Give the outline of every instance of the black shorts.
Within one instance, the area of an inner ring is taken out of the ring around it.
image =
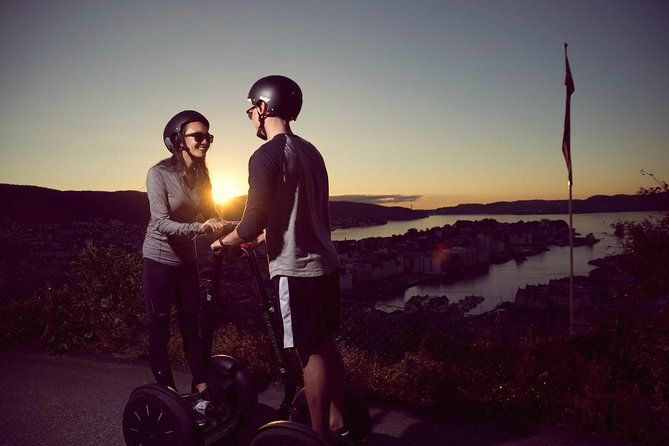
[[[300,277],[278,276],[273,277],[275,293],[279,302],[281,321],[279,327],[283,332],[279,334],[279,341],[283,340],[283,348],[295,347],[303,361],[321,346],[326,336],[338,332],[340,325],[340,305],[339,274],[338,270],[327,275],[318,277]]]

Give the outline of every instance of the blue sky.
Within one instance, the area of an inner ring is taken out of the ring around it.
[[[0,182],[82,190],[143,190],[147,168],[168,154],[161,141],[162,126],[175,112],[192,107],[209,117],[216,139],[207,160],[216,185],[245,194],[247,159],[260,143],[244,113],[246,93],[253,81],[267,74],[289,75],[302,86],[305,103],[293,130],[318,146],[328,164],[332,195],[418,195],[414,207],[432,207],[469,202],[566,197],[566,170],[560,149],[564,114],[564,61],[562,43],[567,40],[576,89],[572,99],[572,140],[575,198],[599,194],[632,193],[650,180],[638,173],[644,167],[664,179],[669,178],[669,30],[669,3],[660,1],[501,1],[381,2],[252,1],[236,2],[55,2],[3,2],[0,32],[2,39],[1,111]]]

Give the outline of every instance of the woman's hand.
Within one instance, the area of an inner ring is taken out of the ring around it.
[[[234,226],[232,223],[222,219],[215,217],[216,218],[211,218],[203,223],[203,229],[205,230],[209,229],[214,234],[219,237],[225,233],[234,230]]]

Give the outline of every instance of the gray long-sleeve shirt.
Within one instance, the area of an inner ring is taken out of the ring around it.
[[[315,277],[329,274],[340,266],[330,235],[328,174],[322,156],[311,143],[295,135],[279,134],[259,148],[252,156],[249,162],[249,191],[243,218],[237,228],[238,235],[245,241],[254,240],[265,228],[270,272],[271,277],[278,275],[296,277]]]
[[[204,220],[218,215],[210,193],[205,199],[198,188],[190,189],[182,176],[174,167],[161,162],[150,168],[147,177],[147,192],[151,215],[143,246],[143,256],[161,263],[171,265],[182,265],[190,263],[196,260],[196,255],[194,237],[199,234],[202,229],[202,223],[197,222],[199,215]]]

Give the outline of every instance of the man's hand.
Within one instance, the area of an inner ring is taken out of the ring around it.
[[[225,246],[222,244],[220,239],[218,239],[214,241],[210,246],[213,251],[216,252],[220,250]]]
[[[243,244],[246,245],[245,247],[252,249],[256,247],[265,241],[264,233],[262,234],[256,239],[250,242],[246,243],[239,237],[235,229],[224,237],[220,238],[216,240],[210,245],[212,250],[216,251],[220,249],[225,246],[238,246]]]

